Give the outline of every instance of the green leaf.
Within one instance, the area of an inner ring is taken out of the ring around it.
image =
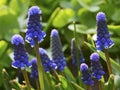
[[[67,89],[68,85],[67,81],[65,77],[61,76],[60,78],[61,82],[62,85],[65,90]]]
[[[111,74],[109,78],[107,83],[104,84],[106,85],[108,90],[115,90],[114,83],[114,75]]]
[[[26,27],[27,19],[26,18],[29,6],[29,5],[31,3],[26,0],[11,0],[10,4],[9,5],[10,9],[14,12],[18,19],[19,27],[22,33],[23,32],[26,30],[24,28]]]
[[[95,33],[96,29],[94,28],[86,28],[88,27],[82,24],[76,24],[76,31],[77,33],[86,34],[91,34]],[[74,27],[72,23],[71,25],[68,26],[69,30],[70,30],[74,31]]]
[[[2,56],[6,49],[8,45],[8,43],[2,40],[1,42],[0,40],[0,58]]]
[[[74,81],[75,83],[75,79],[73,75],[67,66],[64,71],[64,73],[66,77],[69,81]]]
[[[103,1],[97,0],[77,0],[80,5],[88,10],[92,12],[95,12],[99,10],[100,9],[98,5],[102,3],[103,3]]]
[[[11,90],[11,87],[9,81],[10,81],[10,77],[4,68],[2,71],[2,75],[3,83],[5,90]]]
[[[5,5],[7,1],[8,0],[0,0],[0,6]]]
[[[119,16],[120,10],[116,8],[116,9],[111,18],[113,18],[111,19],[117,22],[119,22],[120,21],[120,17]]]
[[[111,20],[112,17],[115,11],[115,6],[111,3],[112,4],[106,3],[102,4],[100,6],[100,11],[104,12],[106,14],[107,20],[107,21]],[[112,0],[110,0],[110,1],[111,1]],[[111,14],[111,12],[112,12],[112,13]]]
[[[108,25],[108,29],[114,33],[118,35],[120,35],[119,29],[120,31],[120,25]]]
[[[4,39],[10,41],[13,34],[18,33],[19,32],[18,28],[19,30],[18,20],[17,22],[17,17],[13,11],[12,13],[12,11],[9,7],[3,6],[4,7],[0,7],[0,13],[1,11],[0,16],[0,39]]]
[[[21,87],[20,82],[19,84],[17,80],[11,80],[10,83],[13,88],[17,90],[21,90]]]
[[[96,18],[96,14],[91,12],[84,8],[80,8],[82,9],[79,9],[78,13],[79,19],[80,22],[88,27],[91,27],[89,28],[94,27],[95,27],[96,23],[95,16]],[[86,19],[86,17],[87,17],[87,18]],[[89,19],[89,20],[88,21],[88,19]]]
[[[60,3],[60,6],[63,8],[71,8],[72,6],[70,1],[66,1],[62,0]]]
[[[45,83],[44,81],[45,85],[44,83],[45,87],[45,90],[50,90],[48,89],[52,90],[55,90],[54,86],[55,88],[55,81],[54,83],[53,78],[51,74],[49,73],[44,73],[44,79]]]
[[[115,75],[114,78],[114,82],[116,90],[120,89],[120,76],[119,75]]]
[[[68,90],[73,90],[73,86],[71,85],[71,81],[76,82],[76,81],[73,75],[69,69],[67,66],[64,71],[64,75],[67,80],[69,88],[72,88]]]
[[[29,3],[27,0],[11,0],[9,7],[13,10],[16,15],[27,14]],[[25,4],[24,5],[24,3],[25,3]]]
[[[51,16],[50,17],[50,18],[47,23],[47,24],[44,29],[44,31],[48,31],[50,26],[52,23],[54,19],[57,15],[60,10],[60,8],[56,8],[53,12]]]
[[[71,82],[72,84],[76,89],[74,90],[85,90],[85,89],[81,87],[77,84],[73,82]]]
[[[60,28],[64,26],[69,22],[70,22],[70,18],[71,20],[74,16],[74,11],[71,9],[61,9],[57,15],[54,19],[52,24],[53,24],[54,27]]]

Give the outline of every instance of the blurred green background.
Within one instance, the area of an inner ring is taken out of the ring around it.
[[[77,35],[79,38],[79,42],[85,58],[87,63],[89,63],[89,56],[92,51],[88,48],[84,42],[85,41],[89,42],[88,37],[88,35],[93,36],[96,32],[96,16],[97,12],[101,11],[105,13],[106,14],[108,27],[111,35],[111,39],[115,42],[115,44],[110,50],[109,48],[110,56],[118,63],[116,64],[120,64],[120,0],[0,0],[0,81],[0,88],[5,88],[4,83],[6,82],[3,77],[4,77],[2,73],[4,67],[9,75],[10,79],[10,80],[15,78],[16,72],[11,66],[12,59],[13,47],[10,42],[12,35],[20,33],[24,38],[25,34],[25,31],[27,27],[27,14],[29,7],[36,5],[39,6],[42,11],[41,22],[43,26],[43,29],[47,34],[44,41],[40,44],[40,46],[48,50],[49,55],[50,53],[50,49],[49,51],[50,45],[50,33],[52,29],[56,28],[59,32],[62,42],[64,52],[66,59],[67,57],[67,62],[69,67],[73,73],[74,75],[73,68],[71,68],[71,59],[70,54],[71,40],[74,36],[73,32],[74,28],[73,26],[73,22],[76,22]],[[27,42],[25,47],[30,55],[34,55],[35,54],[30,51],[32,50],[29,45]],[[114,73],[117,75],[117,79],[120,79],[119,73],[120,71],[118,71],[120,68],[118,68],[117,72],[115,69]],[[117,82],[118,86],[119,88],[120,86],[120,82]]]

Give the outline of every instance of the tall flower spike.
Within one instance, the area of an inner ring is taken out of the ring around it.
[[[99,59],[100,58],[98,53],[93,53],[93,55],[92,53],[90,57],[91,61],[92,71],[92,76],[96,78],[98,80],[100,80],[105,73],[103,70],[101,63]]]
[[[74,37],[71,41],[71,51],[72,63],[73,65],[77,66],[77,54],[76,49],[75,40]],[[80,63],[86,62],[85,61],[85,60],[83,56],[82,52],[80,48],[78,48],[78,53],[80,61]]]
[[[49,72],[51,68],[52,69],[57,69],[57,67],[56,63],[52,60],[51,61],[47,54],[46,50],[42,48],[39,48],[40,55],[41,57],[42,63],[44,67],[46,72]]]
[[[35,79],[38,78],[38,71],[37,66],[37,62],[36,58],[33,58],[30,63],[31,63],[32,67],[31,68],[31,72],[30,77]]]
[[[97,25],[97,39],[95,43],[96,43],[96,46],[98,51],[102,51],[103,49],[107,49],[113,46],[114,44],[114,43],[110,38],[109,32],[108,29],[106,22],[106,16],[103,12],[99,12],[96,17]]]
[[[28,56],[25,48],[24,47],[24,41],[22,37],[19,35],[17,34],[13,36],[11,40],[11,42],[14,46],[14,60],[16,60],[12,63],[12,67],[17,68],[19,68],[23,70],[26,66],[30,66],[30,63],[28,61]]]
[[[31,43],[29,44],[33,47],[35,43],[34,40],[35,39],[39,42],[41,42],[43,40],[43,36],[44,38],[46,34],[44,34],[46,33],[42,31],[42,25],[40,23],[40,16],[42,12],[41,11],[39,8],[40,7],[34,6],[33,6],[29,9],[28,14],[28,24],[26,34],[25,40],[29,43]]]
[[[51,41],[50,45],[51,43],[52,53],[52,59],[54,60],[58,67],[58,70],[63,71],[66,65],[66,60],[62,51],[62,46],[58,32],[56,29],[53,29],[51,33]]]
[[[80,69],[82,73],[82,78],[83,82],[87,85],[93,85],[94,83],[94,81],[93,81],[91,76],[88,70],[88,68],[87,64],[83,63],[80,65]]]

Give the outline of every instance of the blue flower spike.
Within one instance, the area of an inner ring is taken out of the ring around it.
[[[75,43],[75,39],[73,38],[71,41],[71,51],[72,63],[74,66],[77,66],[77,55]],[[85,61],[84,57],[83,56],[82,52],[80,48],[78,48],[78,54],[80,59],[80,63],[84,63]]]
[[[17,34],[13,36],[11,40],[12,45],[13,43],[14,49],[14,60],[16,60],[12,63],[12,67],[17,68],[21,68],[19,69],[24,70],[26,66],[30,67],[31,65],[28,60],[28,55],[25,48],[24,47],[24,41],[22,37],[23,36],[21,36],[18,34]]]
[[[46,50],[42,48],[39,48],[40,55],[41,57],[42,63],[44,67],[46,72],[49,72],[51,69],[56,70],[57,68],[57,67],[56,63],[52,60],[51,61],[47,54]]]
[[[101,63],[99,59],[100,58],[98,53],[92,53],[90,56],[91,63],[92,69],[92,76],[96,78],[97,80],[101,80],[102,77],[105,73],[103,70]]]
[[[58,67],[58,70],[63,71],[66,65],[66,60],[64,56],[64,54],[62,50],[62,46],[61,42],[58,31],[55,29],[54,28],[51,32],[51,36],[50,39],[51,37],[51,42],[50,42],[52,50],[52,60],[54,60]]]
[[[94,85],[94,81],[93,81],[88,69],[88,65],[84,63],[83,62],[80,66],[80,70],[82,73],[82,79],[84,83],[84,84],[92,86],[90,85]]]
[[[32,66],[31,69],[30,78],[36,79],[37,77],[38,79],[38,71],[37,66],[37,62],[36,58],[33,58],[30,62]]]
[[[46,34],[44,34],[46,33],[42,31],[42,25],[40,23],[40,16],[42,13],[39,7],[35,6],[33,6],[29,9],[28,14],[28,24],[26,34],[25,40],[29,43],[30,43],[31,47],[34,47],[35,42],[35,38],[38,42],[38,43],[42,41]]]
[[[114,43],[110,38],[110,36],[106,22],[106,17],[105,13],[101,12],[100,12],[96,15],[97,27],[97,40],[95,41],[96,45],[98,51],[102,51],[103,49],[107,49],[112,47],[114,44]]]

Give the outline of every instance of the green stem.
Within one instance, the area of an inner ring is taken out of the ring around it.
[[[71,82],[72,85],[76,87],[76,90],[86,90],[74,82]]]
[[[56,78],[60,81],[60,79],[59,74],[55,71],[57,70],[52,70]]]
[[[107,49],[104,50],[105,54],[106,60],[109,73],[110,76],[112,73],[112,69],[110,61],[109,54]]]
[[[26,82],[26,83],[28,90],[31,90],[31,88],[30,84],[26,70],[24,70],[26,69],[22,70],[23,75]]]
[[[102,89],[102,85],[101,81],[98,81],[98,84],[99,90],[104,90]]]
[[[37,79],[35,79],[37,90],[41,90],[39,88],[39,84]]]
[[[74,28],[74,32],[75,44],[76,52],[77,62],[78,66],[77,64],[78,75],[78,79],[79,77],[78,81],[80,84],[80,74],[79,70],[80,62],[79,56],[78,52],[79,54],[78,50],[79,46],[78,48],[79,44],[78,46],[78,40],[76,31],[76,27],[75,22],[73,22]]]
[[[40,56],[39,49],[38,41],[36,39],[34,40],[35,42],[35,50],[37,59],[38,69],[38,73],[40,86],[40,90],[44,90],[44,86],[43,73],[42,64]]]
[[[78,69],[79,71],[80,59],[79,61],[78,49],[78,40],[76,31],[76,27],[75,22],[73,22],[74,28],[74,32],[75,44],[77,57]]]

